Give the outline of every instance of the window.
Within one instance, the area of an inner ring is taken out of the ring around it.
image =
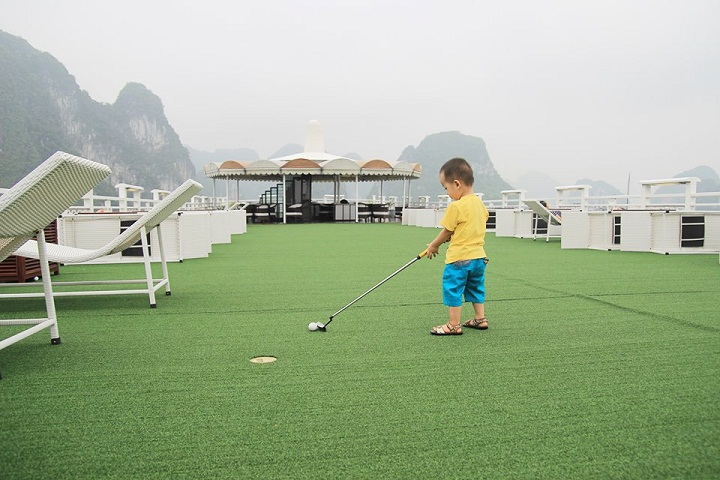
[[[704,245],[705,221],[704,216],[681,216],[681,247],[703,247]]]
[[[140,238],[134,245],[127,248],[121,252],[121,256],[143,257],[142,244]],[[121,224],[120,233],[122,233],[128,228],[132,226],[135,222],[135,220],[121,220]],[[151,255],[150,244],[150,235],[148,232],[147,236],[148,250],[149,255]]]
[[[496,212],[494,211],[488,211],[489,215],[486,224],[486,229],[495,229],[496,227]]]
[[[612,241],[613,245],[621,245],[621,215],[613,215],[613,239]]]

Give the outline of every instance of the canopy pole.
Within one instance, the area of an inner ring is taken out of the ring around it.
[[[406,207],[406,184],[407,180],[405,179],[402,180],[403,189],[402,206],[404,210]]]
[[[282,193],[283,203],[282,208],[283,206],[283,224],[286,224],[286,209],[287,205],[286,192],[287,194],[286,187],[286,174],[283,173],[282,180],[283,178],[282,186],[283,184],[283,189]]]
[[[359,211],[359,175],[356,174],[355,183],[355,206],[356,212],[355,219],[355,223],[358,223]]]
[[[229,211],[230,204],[229,206],[230,200],[230,176],[226,177],[226,202],[225,209]]]
[[[211,205],[213,208],[214,209],[216,205],[216,181],[215,177],[213,177],[212,200],[212,205]]]

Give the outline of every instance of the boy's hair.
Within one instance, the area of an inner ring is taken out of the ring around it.
[[[447,181],[459,180],[468,186],[473,186],[474,180],[473,170],[469,163],[463,158],[456,157],[449,160],[441,167],[440,171]]]

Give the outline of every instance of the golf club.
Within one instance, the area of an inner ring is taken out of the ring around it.
[[[408,267],[415,262],[427,255],[427,249],[420,253],[410,261],[401,267],[393,273],[349,303],[330,316],[328,322],[324,324],[317,322],[315,331],[320,331],[325,332],[328,325],[332,322],[335,317],[355,303],[389,280],[390,279]]]

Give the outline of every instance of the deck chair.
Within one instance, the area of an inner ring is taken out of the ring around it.
[[[371,219],[371,211],[369,205],[362,203],[356,203],[356,210],[357,220],[365,222]]]
[[[112,170],[107,166],[62,152],[57,152],[27,175],[0,197],[0,261],[15,253],[18,247],[37,234],[37,241],[33,241],[33,258],[39,258],[42,276],[43,293],[37,295],[45,298],[46,317],[42,318],[8,319],[0,320],[0,325],[33,325],[24,330],[0,341],[0,350],[46,328],[50,330],[51,344],[59,344],[60,340],[49,268],[46,251],[44,227],[53,221],[109,175]],[[18,298],[26,295],[22,294],[11,295],[2,296]]]
[[[549,242],[550,237],[560,237],[559,229],[562,223],[562,219],[558,212],[556,212],[549,210],[537,200],[524,199],[523,202],[534,212],[533,233],[533,239],[537,239],[538,220],[542,219],[546,222],[547,226],[545,237],[546,237],[546,242]],[[552,230],[556,233],[551,233]]]
[[[303,207],[301,203],[297,203],[287,207],[285,214],[287,220],[292,218],[295,222],[302,221],[303,212],[302,211],[302,207]]]
[[[372,204],[371,207],[371,222],[377,220],[378,222],[389,221],[389,206],[386,204]]]
[[[93,290],[85,291],[67,291],[55,292],[55,296],[105,295],[114,294],[148,294],[151,309],[156,307],[155,292],[164,286],[166,296],[171,294],[167,265],[162,240],[160,223],[181,207],[202,189],[202,185],[194,180],[188,180],[172,192],[150,210],[137,219],[131,226],[106,245],[94,250],[51,244],[46,244],[48,260],[64,264],[81,263],[118,253],[134,245],[140,240],[142,247],[145,275],[145,279],[129,280],[81,281],[67,282],[52,282],[58,286],[145,284],[147,288],[139,289]],[[162,278],[158,279],[153,278],[147,236],[154,229],[156,229],[162,269]],[[16,255],[37,258],[37,242],[30,240],[17,249]],[[31,293],[27,296],[39,295]]]
[[[275,205],[265,204],[260,204],[256,207],[253,218],[255,223],[265,223],[263,222],[271,223],[275,220],[276,216],[275,209]]]

